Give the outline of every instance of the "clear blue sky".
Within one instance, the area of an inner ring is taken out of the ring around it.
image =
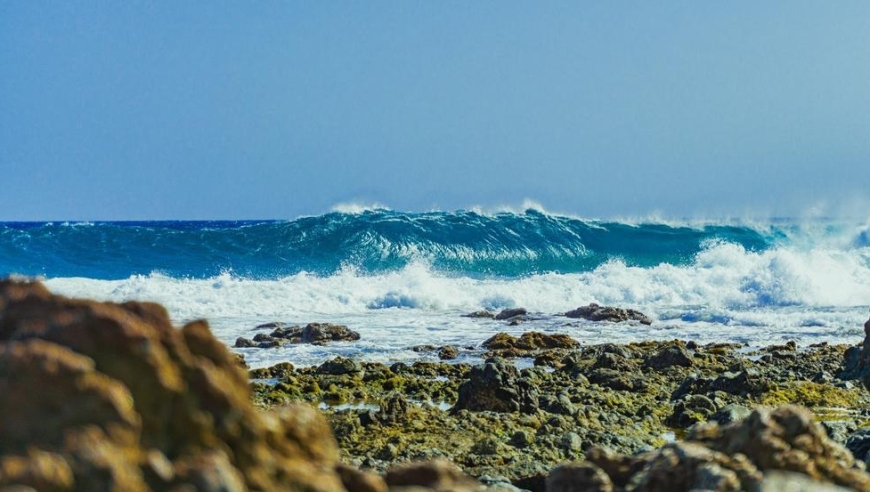
[[[551,210],[590,217],[662,215],[669,217],[760,214],[799,215],[816,206],[831,212],[870,203],[870,97],[870,1],[699,2],[415,2],[203,2],[137,1],[49,2],[0,0],[0,220],[228,218],[286,218],[323,213],[339,202],[377,203],[407,211],[516,205],[531,198]]]

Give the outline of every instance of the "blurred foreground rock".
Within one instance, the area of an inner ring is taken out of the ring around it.
[[[269,413],[254,410],[247,376],[224,345],[213,338],[205,322],[194,322],[175,330],[162,306],[148,303],[103,303],[52,296],[41,284],[1,281],[0,286],[0,460],[0,486],[25,485],[37,490],[224,490],[289,490],[326,491],[345,490],[337,471],[339,451],[325,419],[309,405],[290,405]]]

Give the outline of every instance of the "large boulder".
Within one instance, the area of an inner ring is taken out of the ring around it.
[[[197,490],[235,490],[318,491],[345,490],[336,469],[339,451],[324,417],[308,405],[287,406],[274,413],[259,412],[251,405],[247,374],[224,345],[214,338],[205,322],[196,321],[176,330],[164,309],[157,304],[129,302],[121,304],[76,300],[50,294],[41,284],[0,280],[0,410],[0,463],[3,467],[0,486],[21,485],[40,490],[114,490],[137,491],[193,488]]]

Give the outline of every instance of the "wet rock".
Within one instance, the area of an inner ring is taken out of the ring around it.
[[[43,491],[42,483],[63,485],[71,471],[76,490],[165,490],[190,486],[205,490],[342,490],[339,478],[334,471],[339,451],[325,419],[308,405],[287,406],[279,413],[258,411],[253,407],[247,375],[226,347],[212,336],[206,322],[192,322],[179,329],[172,327],[165,309],[155,304],[130,302],[119,304],[70,299],[51,295],[41,284],[0,281],[0,403],[1,465],[5,481],[10,469],[27,470],[20,481]]]
[[[565,313],[565,316],[571,318],[580,318],[598,322],[603,321],[618,323],[628,321],[637,321],[643,324],[648,325],[652,324],[652,320],[641,312],[631,309],[626,309],[609,306],[601,306],[595,303],[590,303],[589,305],[580,307]]]
[[[484,310],[481,310],[462,315],[462,317],[474,318],[483,319],[491,319],[495,317],[495,314],[489,311]]]
[[[587,462],[569,463],[557,466],[550,473],[546,480],[546,492],[612,492],[614,488],[609,476],[595,464]]]
[[[439,351],[438,354],[440,360],[453,360],[459,357],[459,351],[457,347],[450,345],[442,347]]]
[[[234,347],[239,348],[252,348],[258,345],[251,340],[243,337],[238,337],[235,342]]]
[[[411,463],[397,466],[387,471],[385,480],[390,488],[396,487],[419,486],[438,492],[471,492],[477,490],[481,484],[464,474],[456,465],[444,460],[434,460],[429,462],[417,463]]]
[[[325,362],[319,366],[316,371],[318,374],[331,375],[337,375],[358,374],[363,372],[363,367],[359,362],[353,359],[352,359],[339,356]]]
[[[456,411],[464,409],[473,411],[516,412],[530,413],[538,409],[538,394],[533,384],[524,379],[520,378],[519,371],[512,365],[501,359],[487,359],[485,365],[472,368],[469,374],[469,379],[459,387],[458,399],[452,410]]]
[[[647,359],[644,366],[657,370],[663,370],[674,366],[683,367],[691,367],[693,364],[693,359],[691,355],[682,344],[673,344],[662,349],[654,355]]]
[[[360,339],[360,334],[347,328],[346,326],[326,323],[309,323],[303,330],[301,336],[302,343],[321,344],[326,342],[343,341],[355,341]]]
[[[504,332],[495,335],[483,342],[482,346],[487,349],[493,350],[516,349],[526,351],[560,348],[568,349],[578,347],[579,343],[568,335],[558,334],[551,335],[538,332],[528,332],[524,333],[519,337],[514,337]]]
[[[505,309],[498,313],[495,317],[496,320],[508,320],[508,319],[520,316],[524,316],[528,314],[527,310],[524,308],[508,308],[510,309]]]

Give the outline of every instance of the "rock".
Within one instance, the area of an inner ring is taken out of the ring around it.
[[[654,355],[647,359],[644,366],[657,370],[663,370],[674,366],[685,367],[691,367],[694,363],[691,355],[681,343],[677,343],[666,347],[662,349]]]
[[[380,405],[380,410],[376,413],[375,417],[378,422],[389,425],[407,421],[408,417],[409,405],[406,399],[399,393],[393,393],[386,398]]]
[[[714,391],[723,391],[735,395],[743,396],[756,393],[760,390],[762,386],[761,375],[757,370],[751,369],[738,372],[725,372],[714,380],[709,388]]]
[[[343,464],[339,464],[336,469],[347,492],[388,492],[388,487],[383,478],[375,474],[361,471]]]
[[[243,337],[238,337],[235,342],[234,347],[239,348],[252,348],[258,345],[251,340]]]
[[[608,306],[601,306],[595,303],[594,303],[574,309],[565,313],[565,316],[571,318],[580,318],[592,321],[605,321],[618,323],[628,321],[637,321],[643,324],[648,325],[652,324],[652,320],[641,312],[631,309],[626,309]]]
[[[516,349],[526,351],[545,349],[564,348],[568,349],[577,347],[580,343],[567,335],[559,334],[550,335],[538,332],[528,332],[524,333],[518,338],[505,333],[499,332],[483,342],[482,346],[487,349],[493,350],[510,349]]]
[[[801,474],[789,472],[770,471],[772,472],[765,473],[764,477],[755,492],[847,492],[853,489],[850,489],[817,481]]]
[[[740,421],[747,417],[752,413],[751,409],[745,406],[736,404],[729,404],[722,407],[711,416],[709,420],[717,423],[720,425],[726,425],[731,423]]]
[[[538,397],[536,389],[532,383],[520,377],[519,372],[515,367],[501,359],[488,359],[484,365],[472,368],[469,374],[469,380],[465,382],[459,387],[458,398],[453,408],[453,412],[464,409],[475,411],[490,411],[507,413],[516,412],[530,413],[536,411],[538,407]]]
[[[449,345],[443,347],[439,350],[438,355],[440,360],[453,360],[459,357],[459,351],[456,346]]]
[[[618,370],[601,368],[591,371],[587,376],[589,382],[603,387],[607,387],[614,390],[635,392],[645,390],[648,386],[642,377],[633,374]]]
[[[498,313],[495,317],[496,320],[505,320],[519,316],[523,316],[527,315],[527,310],[524,308],[508,308],[510,309],[505,309]]]
[[[491,319],[495,317],[495,314],[489,311],[484,310],[481,310],[462,315],[462,317],[474,318],[485,319]]]
[[[477,490],[482,484],[463,474],[456,465],[444,460],[434,460],[429,462],[411,463],[397,466],[387,471],[385,480],[390,489],[395,487],[416,486],[424,487],[437,492],[472,492]]]
[[[0,281],[0,410],[0,462],[3,472],[0,484],[8,484],[9,476],[17,476],[16,483],[46,491],[48,483],[67,491],[70,472],[75,490],[117,490],[134,491],[180,489],[193,486],[201,490],[283,490],[342,491],[341,481],[334,469],[338,462],[338,448],[325,419],[307,404],[285,407],[279,413],[258,411],[253,407],[247,375],[226,347],[213,337],[206,322],[192,322],[179,329],[172,327],[165,309],[156,304],[130,302],[119,304],[70,299],[50,294],[41,284]]]
[[[861,470],[850,452],[844,447],[829,439],[823,427],[815,421],[810,411],[793,405],[785,405],[773,410],[758,408],[744,420],[724,426],[713,423],[700,424],[693,427],[686,437],[687,441],[697,442],[714,450],[732,455],[742,453],[760,470],[781,470],[802,473],[814,479],[862,490],[870,490],[870,477]]]
[[[864,427],[859,429],[847,438],[845,444],[846,448],[850,450],[855,458],[866,463],[870,457],[870,427]]]
[[[762,476],[753,464],[740,455],[732,457],[692,442],[681,442],[666,445],[660,449],[640,456],[638,460],[645,463],[642,469],[632,476],[627,488],[646,492],[715,491],[719,492],[751,490],[760,483]]]
[[[320,344],[333,341],[355,341],[360,339],[360,334],[342,325],[323,323],[310,323],[303,329],[300,340],[304,343]]]
[[[709,398],[703,395],[687,395],[675,403],[673,414],[664,422],[669,426],[679,428],[686,428],[699,422],[706,422],[717,410],[716,404]]]
[[[316,370],[317,374],[336,375],[357,374],[363,372],[363,367],[359,362],[353,359],[338,356],[333,359],[329,360],[318,366]]]
[[[550,473],[546,480],[546,492],[612,492],[614,488],[609,476],[595,464],[586,462],[568,463],[555,467]]]

